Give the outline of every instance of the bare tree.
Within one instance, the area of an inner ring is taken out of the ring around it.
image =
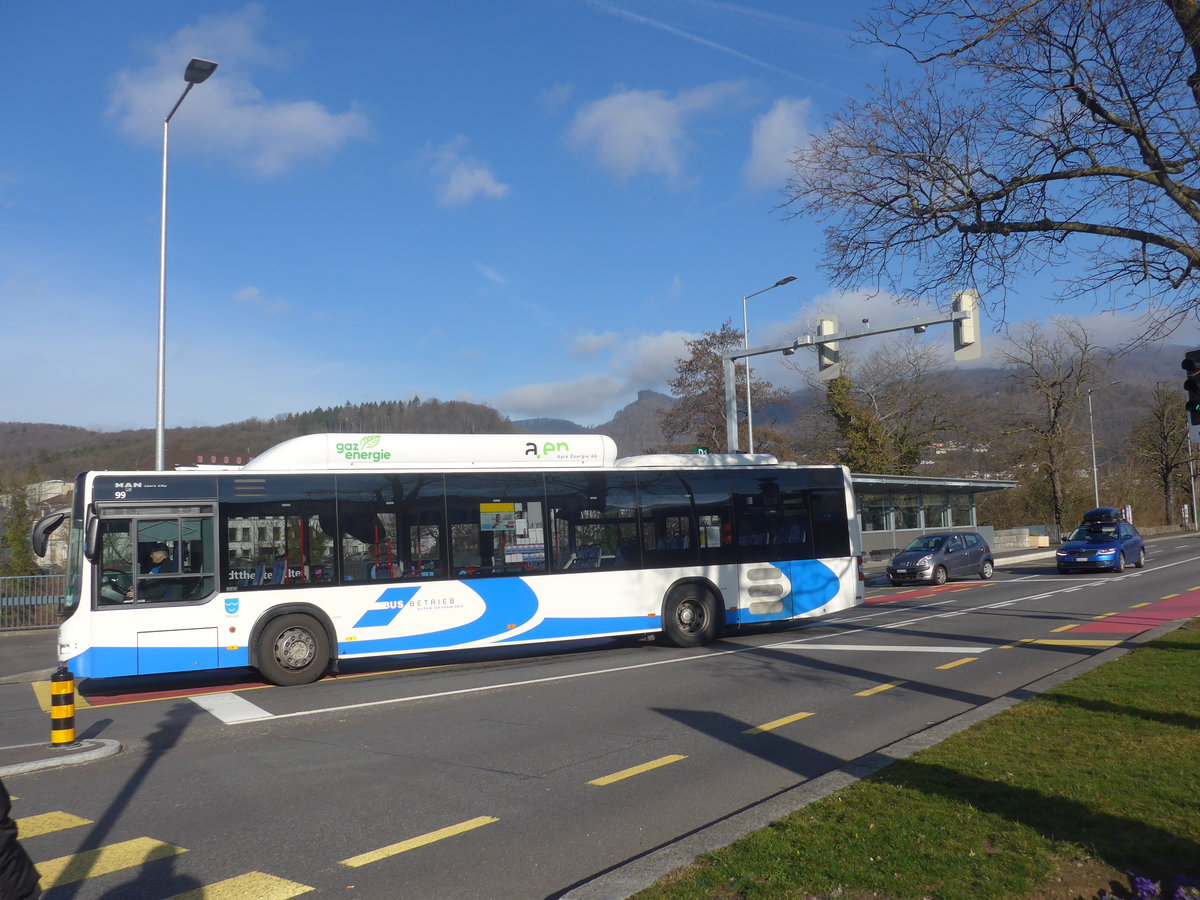
[[[805,377],[811,387],[818,387],[825,392],[825,406],[820,411],[820,424],[812,430],[817,438],[813,443],[856,471],[884,474],[912,474],[933,445],[953,434],[960,435],[971,408],[959,383],[947,374],[945,355],[929,343],[916,340],[911,335],[892,340],[862,359],[842,351],[843,376],[823,384],[810,374]]]
[[[946,296],[965,285],[976,286],[1003,320],[1006,288],[1017,277],[1078,255],[1085,275],[1062,286],[1060,300],[1105,291],[1115,308],[1143,308],[1142,336],[1169,331],[1200,308],[1200,8],[1195,0],[977,0],[890,0],[866,28],[866,41],[904,50],[922,73],[917,79],[885,80],[865,102],[851,101],[833,119],[827,132],[796,153],[785,205],[791,215],[814,215],[826,221],[825,268],[839,286],[881,285],[903,298]]]
[[[676,376],[667,382],[673,394],[680,401],[662,413],[661,424],[667,439],[680,438],[724,450],[726,439],[726,421],[724,375],[722,355],[742,347],[743,335],[732,328],[730,320],[726,320],[719,331],[708,332],[699,338],[684,342],[689,355],[676,361]],[[770,404],[783,402],[788,394],[769,382],[755,378],[751,375],[751,400],[759,422],[756,432],[756,450],[769,453],[775,451],[770,442],[775,435],[767,411]],[[739,444],[744,447],[745,430],[740,423],[745,410],[739,409]],[[737,384],[744,384],[745,370],[743,363],[736,366]],[[739,402],[745,398],[739,390]]]
[[[1154,385],[1150,407],[1145,416],[1133,427],[1128,444],[1130,455],[1151,471],[1162,494],[1165,521],[1172,526],[1177,523],[1176,513],[1175,490],[1181,483],[1185,486],[1191,456],[1188,429],[1179,401],[1178,390],[1174,387],[1160,382]]]
[[[1093,344],[1088,333],[1076,319],[1056,316],[1049,331],[1041,324],[1028,324],[1010,338],[1008,347],[999,354],[1009,372],[1009,378],[1022,386],[1032,396],[1029,408],[1007,432],[1025,436],[1029,461],[1036,466],[1050,486],[1053,523],[1062,529],[1067,500],[1066,478],[1079,461],[1073,424],[1082,401],[1102,376],[1107,364],[1104,351]]]

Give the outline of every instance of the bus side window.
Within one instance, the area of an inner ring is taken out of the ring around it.
[[[133,543],[131,539],[131,521],[127,519],[104,519],[99,522],[97,535],[99,548],[98,561],[97,602],[103,605],[122,604],[127,602],[127,593],[133,585]]]

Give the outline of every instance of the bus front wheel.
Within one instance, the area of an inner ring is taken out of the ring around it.
[[[696,647],[710,642],[716,637],[720,627],[720,608],[710,593],[698,585],[685,585],[672,592],[664,605],[663,622],[663,633],[667,641],[677,647]]]
[[[322,625],[308,615],[291,614],[281,616],[269,622],[259,637],[257,667],[264,678],[274,684],[283,686],[306,684],[316,681],[324,674],[330,659],[329,639]]]

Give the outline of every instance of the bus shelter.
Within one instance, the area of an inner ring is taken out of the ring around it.
[[[902,475],[851,474],[862,535],[864,557],[870,561],[891,557],[918,535],[949,529],[966,529],[978,532],[994,545],[994,528],[977,522],[976,499],[981,493],[1018,487],[1019,482],[981,479],[923,477]]]

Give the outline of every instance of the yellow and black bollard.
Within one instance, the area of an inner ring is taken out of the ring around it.
[[[75,705],[74,675],[66,668],[64,661],[51,677],[51,748],[64,748],[76,744],[75,720]]]

